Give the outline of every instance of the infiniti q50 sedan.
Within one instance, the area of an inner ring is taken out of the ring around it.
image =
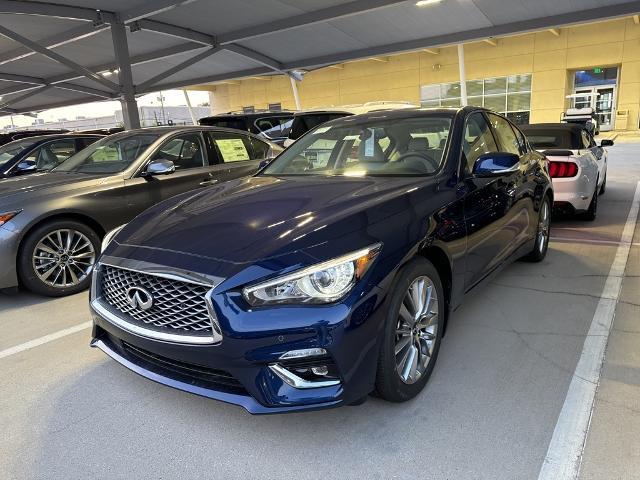
[[[251,413],[271,413],[360,403],[371,391],[392,402],[408,401],[422,390],[433,370],[449,317],[469,292],[518,257],[540,262],[547,253],[552,186],[542,155],[531,149],[522,133],[505,118],[480,108],[386,111],[332,120],[306,134],[254,176],[181,195],[147,210],[130,223],[105,237],[104,250],[94,270],[90,303],[94,321],[92,345],[139,374],[175,388],[243,406]]]
[[[227,180],[254,174],[262,162],[280,152],[282,148],[244,132],[208,127],[163,127],[128,131],[106,137],[72,156],[49,172],[0,180],[0,290],[21,285],[42,295],[60,296],[78,292],[89,287],[91,270],[98,254],[103,234],[128,221],[147,208],[172,196]]]

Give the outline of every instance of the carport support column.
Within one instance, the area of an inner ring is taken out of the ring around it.
[[[126,129],[140,128],[140,122],[138,109],[133,82],[126,32],[126,26],[120,22],[115,22],[111,24],[111,30],[116,62],[118,70],[119,80],[121,87],[121,96],[120,100],[122,108],[124,124]]]
[[[297,81],[293,76],[289,76],[294,97],[295,105],[296,106],[296,110],[301,110],[301,106],[300,101],[299,94],[297,86]]]
[[[460,85],[461,103],[462,106],[467,106],[468,104],[466,84],[465,58],[464,55],[464,48],[463,44],[458,44],[457,47],[458,52],[459,74]]]

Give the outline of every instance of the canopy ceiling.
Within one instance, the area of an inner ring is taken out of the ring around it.
[[[105,99],[124,99],[158,90],[251,76],[285,73],[363,58],[597,20],[639,14],[640,1],[612,0],[444,0],[425,6],[417,6],[415,1],[351,0],[72,0],[49,2],[18,0],[0,0],[0,115],[29,112]]]

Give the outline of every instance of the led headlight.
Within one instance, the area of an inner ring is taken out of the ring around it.
[[[376,244],[369,247],[345,255],[260,284],[244,288],[243,293],[244,298],[253,306],[272,304],[322,304],[334,302],[344,297],[354,286],[367,270],[381,249],[381,244]]]
[[[106,233],[106,234],[103,239],[101,246],[101,252],[103,252],[116,235],[124,228],[126,224],[124,224],[120,226]]]

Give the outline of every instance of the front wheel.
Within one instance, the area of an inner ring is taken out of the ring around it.
[[[88,288],[91,278],[91,272],[100,248],[100,238],[91,228],[84,224],[71,220],[56,220],[38,227],[27,236],[20,251],[18,261],[18,270],[22,284],[31,291],[44,295],[57,297],[73,294]]]
[[[545,196],[539,210],[539,215],[534,247],[530,253],[523,258],[526,260],[532,262],[540,262],[545,258],[548,249],[550,232],[551,202],[548,196]]]
[[[443,287],[438,273],[432,263],[422,258],[416,258],[404,267],[400,272],[391,297],[378,364],[376,387],[377,394],[383,399],[394,402],[403,402],[415,397],[425,386],[434,368],[441,341],[445,308]]]

